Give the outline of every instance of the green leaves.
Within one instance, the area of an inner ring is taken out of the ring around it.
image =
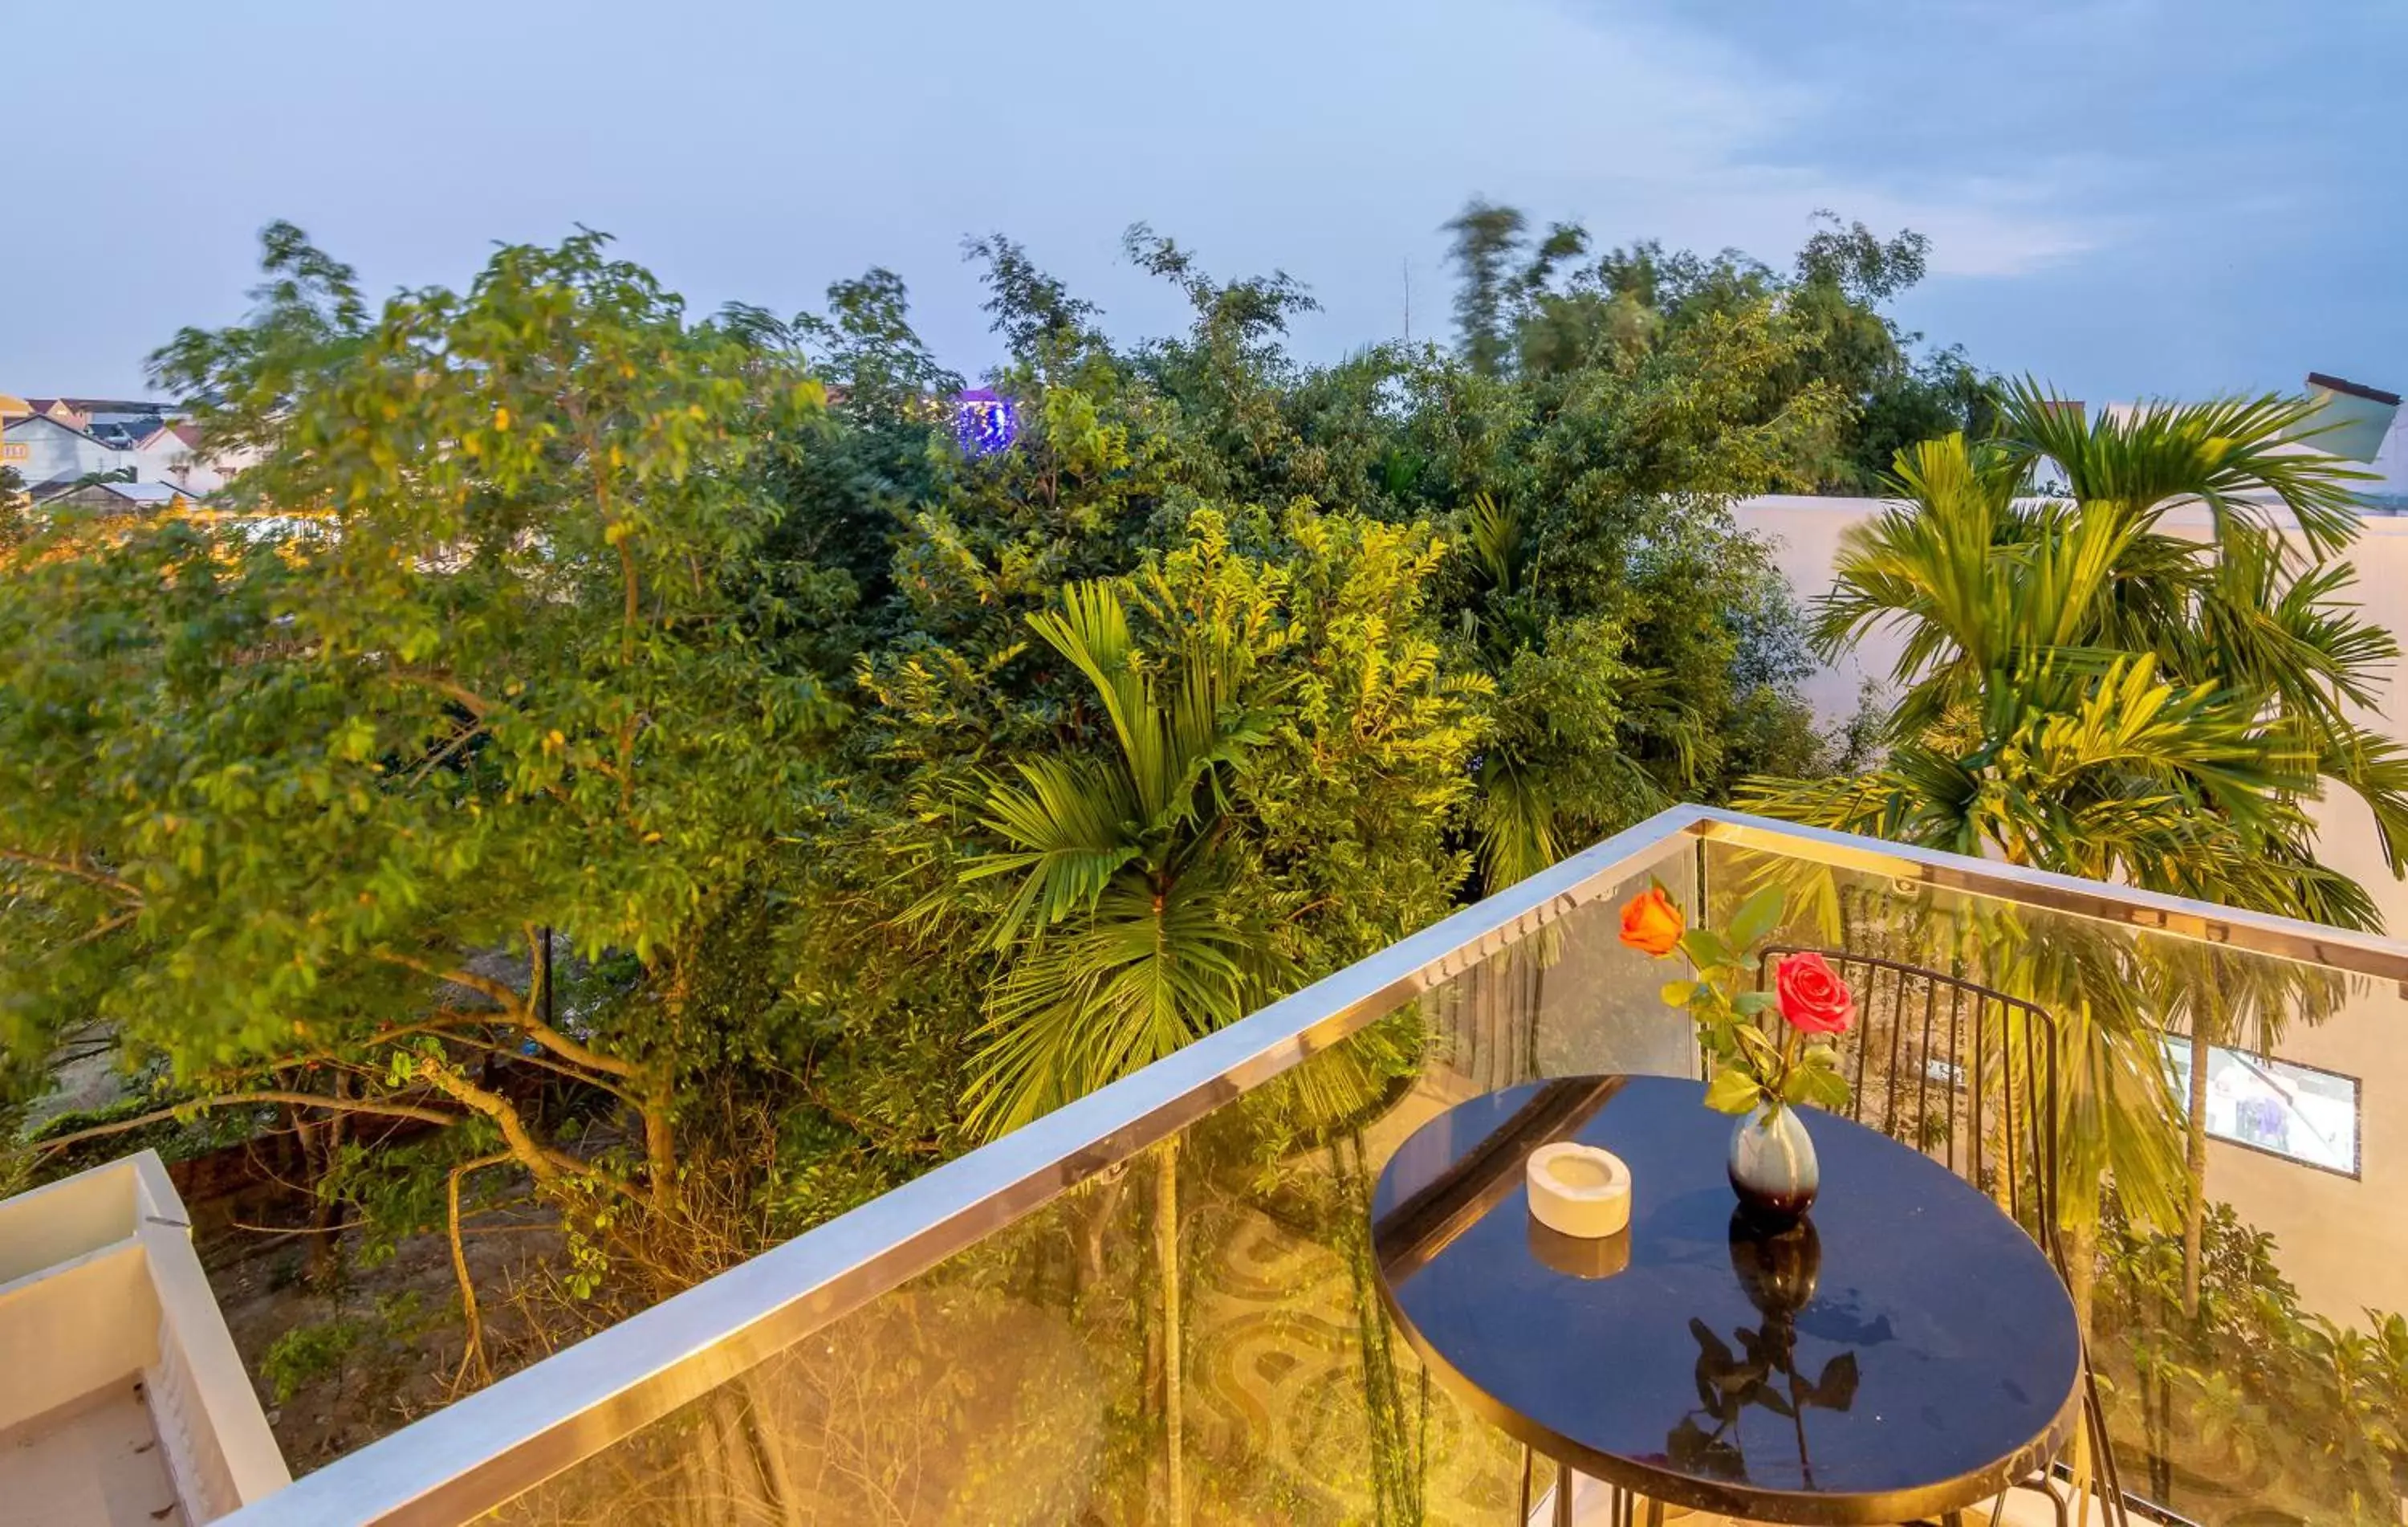
[[[1785,912],[1786,898],[1784,889],[1778,886],[1768,886],[1749,896],[1731,915],[1726,926],[1727,946],[1748,952],[1777,929]]]
[[[1698,979],[1668,982],[1658,992],[1666,1005],[1688,1012],[1697,1024],[1700,1048],[1713,1066],[1706,1103],[1724,1112],[1745,1113],[1767,1102],[1813,1103],[1827,1107],[1844,1106],[1849,1089],[1836,1069],[1836,1053],[1828,1045],[1806,1046],[1800,1055],[1795,1034],[1776,1043],[1758,1025],[1778,1007],[1774,993],[1744,988],[1756,976],[1756,949],[1780,927],[1787,909],[1785,887],[1771,884],[1745,898],[1722,932],[1701,925],[1687,929],[1678,947],[1698,969]]]
[[[755,1048],[770,1004],[701,1022],[692,1006],[718,920],[772,879],[812,818],[840,705],[813,668],[761,641],[749,598],[778,509],[757,479],[761,442],[809,412],[805,378],[684,319],[680,303],[593,236],[498,251],[465,294],[431,288],[396,295],[373,315],[345,271],[281,225],[270,232],[271,286],[244,327],[182,336],[161,361],[216,442],[257,451],[223,507],[274,511],[260,521],[143,521],[100,539],[60,525],[43,554],[0,567],[0,1011],[10,1048],[60,1020],[105,1022],[134,1066],[157,1064],[199,1093],[237,1096],[284,1070],[326,1107],[399,1103],[434,1121],[516,1106],[430,1085],[480,1074],[473,1058],[535,1044],[555,1070],[638,1101],[653,1187],[675,1183],[674,1090],[729,1044]],[[575,1040],[534,1020],[530,946],[540,930],[633,972],[577,1013]],[[527,1170],[578,1174],[514,1140]]]
[[[1739,955],[1722,934],[1705,927],[1691,927],[1681,938],[1679,948],[1702,972],[1726,972],[1736,968],[1740,961]]]
[[[1764,1100],[1765,1092],[1762,1085],[1755,1074],[1738,1065],[1727,1065],[1716,1071],[1707,1088],[1704,1100],[1708,1107],[1729,1114],[1742,1115],[1752,1113]]]
[[[1845,1107],[1849,1095],[1849,1084],[1837,1069],[1836,1057],[1828,1046],[1809,1046],[1799,1062],[1792,1067],[1784,1078],[1779,1094],[1783,1102],[1794,1104],[1811,1104],[1834,1112]]]

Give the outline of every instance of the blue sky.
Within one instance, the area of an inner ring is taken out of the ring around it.
[[[2052,6],[1958,0],[1603,4],[1603,0],[1229,0],[1188,8],[1083,0],[876,5],[419,0],[408,7],[229,0],[200,6],[130,0],[96,30],[75,5],[10,6],[0,24],[0,94],[18,144],[0,252],[0,391],[115,394],[140,385],[140,357],[181,324],[238,318],[264,222],[288,217],[359,268],[370,287],[466,282],[494,239],[552,239],[580,222],[608,231],[701,309],[736,296],[786,310],[815,304],[828,281],[883,264],[908,278],[923,333],[966,371],[995,358],[962,237],[1003,229],[1135,335],[1178,323],[1175,300],[1119,260],[1120,230],[1143,218],[1227,275],[1285,267],[1326,303],[1297,333],[1303,353],[1326,357],[1403,328],[1408,281],[1416,336],[1442,327],[1449,286],[1439,226],[1472,193],[1586,223],[1600,240],[1739,247],[1784,264],[1818,207],[1934,239],[1933,277],[1900,305],[1903,320],[1993,369],[2036,372],[2091,399],[2292,386],[2311,367],[2397,388],[2408,383],[2407,141],[2395,106],[2408,81],[2408,7],[2382,0],[2278,7],[2220,0],[2104,0]]]

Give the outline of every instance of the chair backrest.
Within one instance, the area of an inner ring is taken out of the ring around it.
[[[2048,1009],[1957,974],[1881,957],[1838,950],[1775,945],[1761,952],[1757,972],[1758,989],[1774,989],[1781,958],[1816,953],[1848,984],[1856,1001],[1857,1020],[1840,1044],[1842,1071],[1852,1082],[1846,1115],[1932,1157],[2001,1204],[2035,1239],[2071,1287],[2058,1212],[2060,1105],[2057,1026]],[[2084,1419],[2099,1476],[2095,1505],[2114,1527],[2127,1527],[2136,1505],[2150,1520],[2179,1520],[2142,1497],[2126,1495],[2086,1347],[2084,1366]],[[2064,1486],[2053,1469],[2032,1484],[2057,1502],[2058,1520],[2068,1520]],[[1763,1020],[1770,1029],[1783,1020],[1769,1012]]]
[[[1857,1021],[1839,1042],[1842,1073],[1851,1084],[1844,1115],[1927,1154],[1999,1202],[2065,1270],[2057,1232],[2057,1026],[2047,1009],[1958,974],[1873,955],[1799,946],[1773,946],[1761,951],[1757,973],[1759,989],[1773,989],[1780,960],[1795,955],[1818,954],[1849,987],[1856,999]],[[1762,1019],[1770,1030],[1781,1026],[1776,1013]]]

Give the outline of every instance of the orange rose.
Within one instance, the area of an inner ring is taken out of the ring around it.
[[[1677,946],[1684,931],[1684,916],[1659,886],[1654,886],[1629,901],[1622,911],[1620,943],[1658,958],[1670,954]]]
[[[1844,1032],[1852,1026],[1856,1014],[1851,989],[1818,954],[1805,953],[1785,957],[1778,966],[1775,980],[1778,1008],[1784,1019],[1797,1030],[1812,1036],[1834,1036]]]

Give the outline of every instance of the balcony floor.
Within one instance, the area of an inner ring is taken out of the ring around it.
[[[188,1527],[188,1520],[176,1492],[138,1377],[131,1375],[0,1433],[0,1527]]]

